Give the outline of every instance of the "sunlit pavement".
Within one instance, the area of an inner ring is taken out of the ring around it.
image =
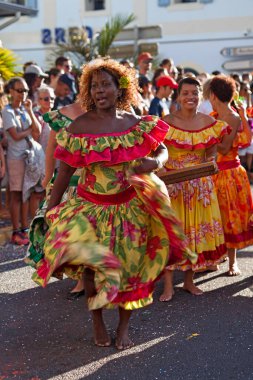
[[[153,305],[133,313],[130,334],[135,343],[135,347],[125,351],[118,352],[113,345],[107,349],[93,346],[90,316],[85,305],[84,297],[74,301],[67,301],[66,296],[73,284],[71,280],[53,281],[44,289],[35,285],[31,279],[32,269],[24,264],[25,249],[8,244],[0,248],[0,285],[1,289],[0,308],[1,321],[0,328],[0,380],[19,379],[23,380],[56,379],[127,379],[131,380],[146,379],[169,379],[173,380],[194,379],[232,379],[253,380],[253,279],[252,275],[253,259],[253,246],[239,253],[239,264],[243,275],[232,278],[225,275],[228,263],[223,263],[219,271],[206,274],[202,273],[196,276],[196,282],[206,293],[202,296],[195,297],[181,290],[183,273],[176,273],[175,280],[176,293],[171,303],[159,303],[158,298],[162,290],[162,280],[157,284]],[[105,311],[105,318],[110,333],[114,338],[117,321],[117,311]]]

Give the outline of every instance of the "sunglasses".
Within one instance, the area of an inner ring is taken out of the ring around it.
[[[12,89],[15,91],[19,93],[20,94],[24,93],[28,93],[30,91],[27,89]]]
[[[49,101],[49,100],[53,101],[56,99],[53,97],[45,97],[43,98],[38,98],[41,100],[45,101]]]

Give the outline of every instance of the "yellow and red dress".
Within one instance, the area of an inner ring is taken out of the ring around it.
[[[176,269],[185,270],[189,269],[196,270],[208,267],[221,261],[227,250],[225,244],[220,211],[212,176],[209,176],[169,185],[168,188],[172,206],[175,211],[177,216],[183,224],[184,232],[186,236],[188,248],[199,257],[195,264],[188,262],[179,267],[173,266],[168,266],[168,269]],[[181,129],[171,124],[164,142],[168,149],[169,153],[169,159],[165,166],[167,170],[184,168],[193,166],[204,162],[206,149],[219,142],[223,135],[229,132],[229,127],[224,122],[217,121],[199,130],[190,131]]]
[[[218,198],[221,214],[224,232],[225,240],[227,248],[232,248],[241,249],[253,244],[253,231],[251,219],[253,218],[253,201],[248,177],[246,171],[240,163],[240,160],[238,154],[238,148],[248,147],[249,143],[247,134],[242,131],[237,135],[229,152],[225,155],[218,153],[217,160],[219,171],[214,177],[214,181]]]
[[[49,226],[44,247],[44,256],[37,264],[37,270],[32,278],[44,287],[52,275],[62,279],[63,273],[72,278],[79,278],[87,266],[95,271],[95,283],[97,295],[89,299],[89,309],[95,309],[105,306],[110,307],[118,305],[126,309],[134,309],[150,304],[155,282],[161,274],[167,263],[179,265],[190,259],[194,262],[197,258],[185,246],[185,238],[180,224],[171,208],[165,185],[155,174],[136,175],[130,170],[135,161],[152,153],[164,139],[169,126],[155,117],[145,116],[135,125],[122,133],[90,134],[71,134],[68,130],[62,129],[57,136],[58,145],[55,156],[74,168],[83,167],[77,190],[77,195],[50,210],[46,215]]]

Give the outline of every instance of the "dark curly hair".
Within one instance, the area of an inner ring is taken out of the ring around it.
[[[180,80],[178,84],[178,88],[177,91],[179,95],[182,89],[182,87],[184,84],[195,85],[201,92],[202,88],[201,84],[196,78],[188,77],[184,77],[184,78]]]
[[[91,83],[93,74],[99,72],[103,71],[108,73],[113,79],[117,87],[120,88],[119,81],[121,77],[127,77],[128,83],[127,88],[122,88],[122,95],[118,99],[116,107],[130,112],[131,106],[138,106],[138,81],[135,70],[131,68],[128,68],[123,65],[112,59],[106,58],[98,58],[88,63],[83,66],[82,73],[79,84],[80,88],[80,92],[78,96],[78,100],[82,108],[87,111],[94,109],[95,105],[90,92],[91,87]]]
[[[214,94],[220,101],[224,103],[226,102],[230,102],[232,99],[236,91],[236,87],[235,80],[231,77],[224,75],[217,75],[210,81],[209,86],[210,92]]]

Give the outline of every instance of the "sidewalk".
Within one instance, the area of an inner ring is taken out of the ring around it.
[[[0,246],[2,246],[6,244],[6,243],[10,241],[12,231],[9,209],[8,211],[5,207],[1,207],[3,208],[0,208]]]

